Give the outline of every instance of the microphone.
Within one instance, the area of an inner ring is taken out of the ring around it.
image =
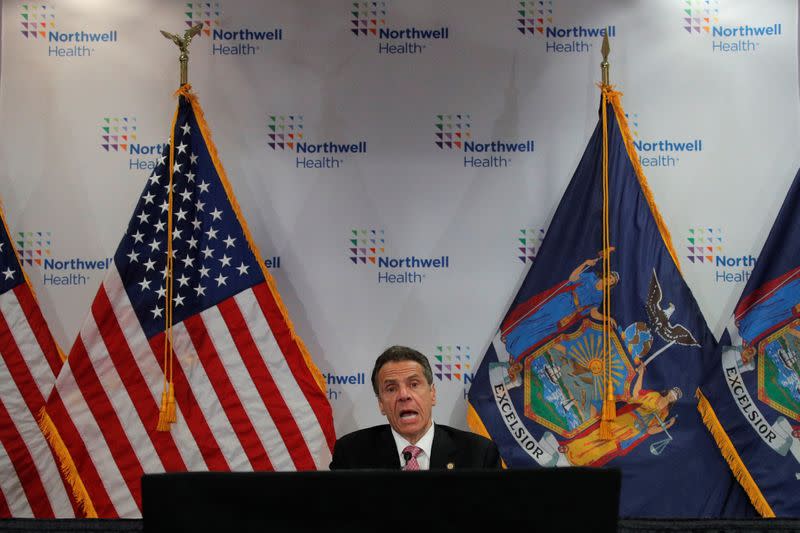
[[[409,451],[403,451],[403,453],[402,454],[406,464],[412,459],[412,453]]]

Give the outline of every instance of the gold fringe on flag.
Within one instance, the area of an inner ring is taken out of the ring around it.
[[[633,167],[643,194],[658,228],[660,234],[679,273],[682,273],[681,266],[678,260],[678,256],[673,245],[670,233],[656,205],[654,198],[633,143],[633,137],[628,126],[621,100],[623,93],[613,90],[613,86],[609,86],[606,90],[608,97],[611,102],[630,161]]]
[[[736,449],[720,423],[712,407],[698,387],[695,394],[698,401],[698,409],[704,423],[712,435],[737,480],[743,488],[757,511],[765,518],[775,518],[775,514],[766,500],[744,464]]]
[[[79,506],[84,511],[86,518],[97,518],[98,516],[92,501],[83,483],[76,466],[66,446],[57,429],[46,411],[45,407],[42,407],[38,414],[37,422],[44,436],[47,440],[53,450],[65,479],[72,491],[73,495]]]
[[[491,437],[482,421],[474,408],[471,403],[468,402],[467,405],[467,414],[466,412],[467,423],[470,428],[472,432],[483,436],[487,438],[491,438]]]

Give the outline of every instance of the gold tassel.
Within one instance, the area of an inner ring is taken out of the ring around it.
[[[599,437],[604,440],[610,440],[614,437],[612,428],[612,424],[616,418],[616,410],[614,396],[608,396],[603,403],[602,410],[599,433]]]
[[[180,106],[177,106],[173,120],[169,142],[170,149],[169,164],[168,204],[167,209],[167,247],[165,281],[166,292],[165,305],[164,353],[164,385],[156,430],[160,432],[170,432],[171,424],[176,421],[174,388],[172,374],[172,367],[174,355],[172,344],[172,325],[173,277],[174,273],[172,260],[173,256],[172,240],[173,228],[173,200],[174,188],[173,175],[175,152],[174,153],[175,141],[174,133],[178,117]]]
[[[604,371],[603,376],[605,392],[605,397],[603,403],[599,431],[599,437],[603,440],[612,440],[614,436],[612,424],[616,418],[615,399],[613,389],[613,380],[611,368],[612,359],[611,344],[611,309],[609,281],[611,277],[610,255],[611,251],[610,239],[609,202],[610,193],[609,188],[608,161],[608,122],[607,118],[608,86],[602,86],[602,112],[603,146],[602,173],[603,203],[602,221],[603,247],[602,257],[603,261],[603,347]]]
[[[157,431],[166,432],[170,431],[170,423],[168,420],[167,413],[168,395],[166,387],[162,393],[161,404],[157,426]]]
[[[174,385],[171,381],[169,389],[169,394],[167,402],[166,418],[169,423],[174,423],[177,421],[176,412],[176,406],[174,390]]]

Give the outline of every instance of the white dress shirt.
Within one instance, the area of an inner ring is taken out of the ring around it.
[[[416,457],[420,470],[430,470],[430,458],[434,434],[434,424],[432,423],[430,427],[415,445],[423,451]],[[392,428],[391,427],[392,434],[396,443],[398,455],[400,460],[401,468],[405,466],[406,462],[403,456],[403,450],[412,444]]]

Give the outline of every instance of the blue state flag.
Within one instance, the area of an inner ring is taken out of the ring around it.
[[[800,517],[800,359],[800,250],[796,247],[800,239],[800,172],[798,172],[729,322],[712,369],[701,387],[699,407],[705,421],[732,469],[756,508],[763,516]]]
[[[623,475],[620,516],[681,517],[742,516],[748,512],[747,500],[718,452],[697,411],[694,395],[717,344],[680,272],[669,234],[658,212],[635,152],[618,93],[603,85],[600,120],[556,212],[539,253],[493,339],[477,371],[469,393],[468,418],[471,428],[494,439],[508,468],[569,466],[621,468]]]

